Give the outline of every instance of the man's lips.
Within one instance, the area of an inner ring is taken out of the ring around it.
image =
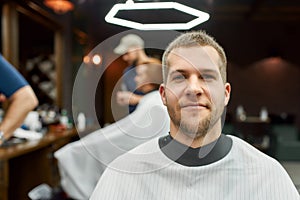
[[[200,110],[200,108],[204,109],[202,108],[209,109],[209,105],[204,103],[192,102],[188,103],[186,103],[181,105],[181,108],[199,108]]]

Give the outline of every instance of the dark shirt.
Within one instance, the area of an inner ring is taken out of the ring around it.
[[[4,94],[8,99],[11,95],[12,95],[19,89],[29,84],[27,82],[19,72],[8,62],[4,59],[2,55],[0,55],[0,93]]]
[[[135,83],[134,79],[136,75],[136,73],[135,66],[133,65],[128,67],[124,69],[122,80],[126,87],[127,91],[133,92],[135,94],[140,95],[144,95],[144,93],[140,91],[136,90],[136,81]],[[129,105],[129,113],[131,113],[136,109],[137,105]]]
[[[202,147],[196,148],[192,148],[181,143],[173,139],[171,135],[164,136],[159,139],[159,144],[160,148],[165,155],[172,160],[182,165],[187,166],[201,166],[210,164],[219,160],[225,157],[229,152],[232,146],[232,139],[222,133],[221,136],[215,141]]]

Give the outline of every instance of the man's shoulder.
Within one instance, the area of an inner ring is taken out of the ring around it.
[[[134,160],[144,159],[152,152],[157,152],[155,151],[159,150],[158,141],[158,137],[156,137],[146,142],[141,144],[134,148],[124,154],[120,156],[111,163],[111,165],[115,165],[121,163],[125,161],[126,162]]]
[[[160,64],[161,64],[161,60],[157,58],[153,57],[150,57],[149,60],[149,62]]]
[[[264,183],[260,186],[261,191],[271,191],[272,196],[276,193],[286,195],[287,192],[293,195],[297,194],[296,190],[291,179],[281,164],[276,160],[260,151],[241,139],[233,136],[229,136],[233,139],[233,144],[232,149],[230,153],[230,158],[236,162],[232,162],[235,168],[239,168],[243,175],[243,179],[248,181],[246,183],[257,183],[255,184]],[[288,199],[294,199],[293,197]],[[273,197],[269,199],[274,199]]]
[[[123,173],[123,172],[132,173],[143,173],[155,170],[155,169],[160,168],[160,165],[165,165],[162,163],[167,162],[167,161],[164,156],[163,157],[158,143],[159,137],[156,137],[138,146],[124,154],[115,159],[113,162],[109,164],[108,168],[115,171]]]
[[[279,162],[273,158],[266,154],[262,152],[245,141],[241,139],[234,136],[229,136],[232,138],[233,142],[233,148],[232,146],[233,155],[241,161],[246,165],[249,164],[249,166],[254,166],[260,168],[261,171],[273,169],[271,170],[277,170],[282,171],[283,169]]]
[[[132,69],[136,67],[134,65],[130,65],[126,67],[125,68],[123,71],[124,72],[130,71]]]

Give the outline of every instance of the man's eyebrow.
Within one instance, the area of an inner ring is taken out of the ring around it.
[[[200,74],[204,73],[217,74],[218,74],[218,71],[214,69],[202,69],[204,70],[200,70]]]
[[[177,69],[179,70],[174,70],[170,72],[170,76],[177,73],[182,73],[180,74],[185,73],[186,73],[186,70]]]
[[[209,69],[198,70],[200,74],[206,73],[213,74],[218,74],[218,71],[214,69],[211,69],[207,68]],[[181,69],[178,69],[174,70],[170,72],[170,76],[174,74],[179,73],[183,74],[187,73],[187,70]]]

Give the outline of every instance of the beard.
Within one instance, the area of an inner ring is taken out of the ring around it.
[[[208,115],[203,116],[202,114],[198,113],[184,113],[178,109],[176,109],[180,112],[176,112],[175,107],[168,104],[167,105],[167,109],[169,113],[170,117],[170,118],[173,123],[178,129],[180,131],[184,134],[190,137],[194,138],[198,138],[205,137],[209,131],[217,122],[221,115],[216,109],[211,107],[209,110],[210,111]]]

